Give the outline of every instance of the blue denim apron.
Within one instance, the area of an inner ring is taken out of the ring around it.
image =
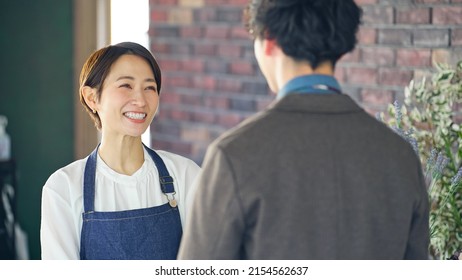
[[[158,259],[176,259],[182,233],[181,221],[174,194],[173,178],[169,174],[164,162],[155,151],[145,147],[152,158],[158,170],[162,192],[167,196],[169,202],[163,205],[148,208],[122,211],[98,212],[94,211],[95,187],[95,177],[98,146],[87,159],[84,175],[84,204],[83,223],[81,235],[80,254],[80,259],[106,259],[111,260],[120,259],[124,260],[137,259],[153,260]]]

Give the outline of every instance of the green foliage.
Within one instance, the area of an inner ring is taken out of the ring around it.
[[[436,259],[448,259],[455,251],[462,249],[462,185],[461,181],[462,173],[462,130],[460,124],[462,116],[459,112],[462,108],[462,60],[454,67],[440,64],[436,66],[436,71],[433,75],[431,81],[423,80],[419,83],[412,81],[405,90],[404,106],[400,106],[397,102],[389,105],[387,114],[381,113],[381,117],[387,124],[411,143],[420,156],[428,186],[429,199],[431,207],[430,212],[430,236],[431,240],[429,251],[431,256]]]

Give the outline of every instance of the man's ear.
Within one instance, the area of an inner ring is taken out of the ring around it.
[[[270,56],[279,48],[275,39],[264,39],[263,42],[263,50],[265,54],[266,55]]]
[[[86,103],[94,113],[97,110],[96,105],[97,107],[97,96],[96,92],[97,90],[88,86],[84,86],[81,90],[81,94],[83,97]]]

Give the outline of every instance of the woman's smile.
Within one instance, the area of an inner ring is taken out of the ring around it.
[[[145,121],[147,115],[146,113],[132,112],[127,112],[123,115],[129,119],[134,122],[141,123]]]

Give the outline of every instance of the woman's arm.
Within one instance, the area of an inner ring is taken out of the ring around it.
[[[42,190],[41,235],[41,249],[42,259],[80,259],[79,252],[80,244],[79,229],[76,229],[77,225],[75,219],[75,215],[72,207],[69,189],[69,182],[64,174],[58,171],[49,178]]]

